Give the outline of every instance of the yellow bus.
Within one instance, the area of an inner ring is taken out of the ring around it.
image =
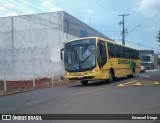
[[[122,45],[116,43],[112,41],[108,40],[98,37],[88,37],[84,38],[79,38],[65,43],[64,52],[64,62],[66,79],[69,80],[80,80],[82,84],[83,85],[87,85],[88,81],[99,80],[107,80],[111,83],[115,78],[123,76],[134,77],[135,75],[136,74],[140,72],[140,68],[139,51],[135,49]],[[61,58],[63,57],[62,54],[62,50],[61,53]]]

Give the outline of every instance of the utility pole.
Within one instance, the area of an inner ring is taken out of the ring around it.
[[[123,18],[122,22],[118,23],[121,25],[122,23],[122,45],[125,45],[125,31],[124,26],[125,28],[124,23],[125,25],[124,17],[130,15],[128,14],[121,14],[123,15],[119,15],[117,16],[122,16]]]

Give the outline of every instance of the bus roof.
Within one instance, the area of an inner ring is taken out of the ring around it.
[[[121,46],[132,49],[137,50],[139,49],[132,48],[118,43],[111,40],[106,39],[99,37],[84,37],[82,38],[77,38],[66,42],[66,43],[74,41],[82,40],[85,39],[89,39],[94,38],[98,39],[111,43]]]

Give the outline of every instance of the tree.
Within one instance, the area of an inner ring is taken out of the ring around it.
[[[158,42],[160,42],[160,31],[159,31],[157,36],[156,37]]]

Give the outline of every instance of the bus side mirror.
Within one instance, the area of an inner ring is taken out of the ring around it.
[[[64,49],[63,47],[60,51],[60,55],[62,61],[63,59],[63,55]]]

